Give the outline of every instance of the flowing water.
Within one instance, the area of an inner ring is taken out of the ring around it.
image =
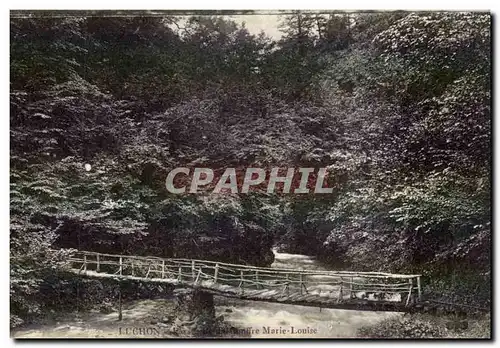
[[[216,314],[224,316],[224,320],[233,326],[241,328],[240,334],[246,337],[267,338],[348,338],[355,337],[358,328],[375,324],[385,319],[397,317],[400,313],[329,309],[294,305],[240,300],[216,297]],[[117,321],[117,313],[102,314],[96,311],[61,317],[53,320],[49,320],[44,324],[23,328],[12,333],[13,337],[23,337],[30,338],[43,337],[80,338],[87,337],[91,338],[142,337],[169,337],[163,328],[168,325],[152,322],[151,318],[159,313],[173,311],[173,303],[169,300],[138,300],[124,305],[123,321]],[[271,267],[280,268],[315,270],[327,270],[312,257],[300,255],[275,252],[275,261]],[[233,330],[226,334],[234,334]]]
[[[350,338],[355,337],[358,328],[375,324],[385,319],[392,318],[402,315],[401,313],[346,310],[332,309],[323,309],[312,307],[263,302],[220,299],[221,303],[217,308],[219,314],[224,315],[224,319],[234,325],[242,328],[253,337],[263,338],[267,337],[272,338],[289,338],[293,337],[302,338],[306,337],[315,338]],[[294,254],[280,253],[275,251],[275,261],[271,267],[278,268],[313,270],[328,270],[312,257]]]

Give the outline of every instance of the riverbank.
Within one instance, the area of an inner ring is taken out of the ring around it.
[[[430,338],[459,339],[487,339],[491,338],[491,319],[489,314],[485,314],[467,318],[458,318],[452,315],[436,316],[425,314],[407,314],[401,317],[388,319],[378,324],[361,328],[357,332],[357,336],[361,338],[403,338],[407,339]]]
[[[175,303],[171,300],[138,300],[123,304],[123,320],[118,322],[118,312],[114,311],[110,313],[102,313],[96,310],[63,314],[47,318],[44,322],[15,330],[10,334],[14,338],[134,338],[173,337],[175,336],[162,329],[167,327],[166,323],[164,327],[159,323],[154,321],[154,314],[162,313],[166,316],[174,313]]]
[[[368,323],[380,321],[381,313],[325,309],[270,303],[259,303],[223,298],[216,298],[216,317],[219,321],[217,332],[221,337],[284,338],[355,338],[357,330]],[[16,338],[168,338],[190,337],[189,324],[185,317],[181,320],[174,300],[139,300],[124,304],[122,321],[118,321],[118,312],[104,313],[93,311],[53,315],[40,323],[13,330],[11,337]],[[401,315],[397,313],[385,313],[384,318],[389,319]]]
[[[219,318],[217,333],[219,337],[258,338],[489,338],[491,334],[491,323],[489,315],[462,320],[448,316],[433,316],[426,314],[412,314],[365,312],[323,309],[269,303],[263,308],[262,303],[255,307],[255,302],[216,297],[216,317]],[[40,323],[15,330],[10,334],[14,338],[164,338],[183,338],[190,337],[189,323],[179,317],[174,300],[139,300],[124,304],[122,321],[118,321],[118,315],[116,311],[109,313],[102,313],[95,311],[54,315]]]

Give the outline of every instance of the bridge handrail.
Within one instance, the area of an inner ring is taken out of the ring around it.
[[[243,292],[245,288],[251,287],[264,288],[282,288],[281,292],[288,291],[290,285],[297,286],[301,295],[310,286],[316,287],[319,292],[326,286],[330,287],[339,286],[337,301],[343,301],[345,291],[351,299],[354,291],[368,293],[402,294],[401,301],[406,293],[406,307],[412,302],[414,292],[421,301],[421,286],[420,275],[404,275],[379,272],[323,271],[259,267],[213,261],[178,258],[165,258],[146,256],[108,254],[88,251],[71,250],[68,260],[70,272],[98,277],[119,278],[127,278],[132,280],[163,281],[168,281],[189,286],[206,286],[211,287],[218,286],[235,288]]]
[[[409,275],[405,274],[397,274],[381,272],[369,272],[337,271],[303,270],[281,268],[261,267],[238,264],[234,264],[216,261],[192,259],[180,258],[164,258],[153,256],[120,255],[86,251],[79,251],[81,250],[75,252],[75,254],[88,255],[98,255],[104,257],[123,258],[147,261],[163,261],[176,263],[176,266],[181,262],[190,267],[193,261],[199,265],[201,264],[210,267],[218,266],[219,269],[224,269],[234,271],[258,270],[260,272],[264,272],[274,274],[283,274],[328,276],[368,278],[382,278],[387,279],[392,278],[409,279],[421,277],[421,274],[413,274]]]

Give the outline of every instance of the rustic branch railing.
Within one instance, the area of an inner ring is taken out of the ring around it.
[[[408,306],[421,300],[421,282],[420,275],[408,275],[377,272],[321,271],[274,268],[266,268],[202,260],[182,259],[164,259],[155,257],[129,256],[80,251],[73,254],[68,261],[69,268],[74,272],[97,277],[113,277],[152,281],[178,283],[189,286],[226,291],[235,291],[250,298],[254,294],[259,295],[267,292],[275,297],[287,296],[291,299],[307,297],[311,302],[316,297],[334,298],[337,303],[356,300],[373,301],[398,302]]]

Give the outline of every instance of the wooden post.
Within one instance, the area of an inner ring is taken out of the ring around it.
[[[214,275],[214,283],[218,282],[217,281],[218,275],[219,264],[217,263],[216,263]]]
[[[179,265],[178,270],[178,280],[179,282],[182,281],[182,267],[183,266]]]
[[[343,279],[341,276],[340,281],[341,279],[340,287],[339,296],[337,302],[340,302],[343,298]]]
[[[351,278],[349,290],[349,298],[352,299],[353,297],[353,283],[354,281],[352,276]]]
[[[419,275],[417,278],[418,295],[418,301],[420,302],[422,300],[421,285],[421,278]]]
[[[195,262],[196,261],[192,260],[192,281],[194,281],[195,277]]]
[[[119,299],[119,310],[118,321],[122,321],[122,284],[120,280],[119,285],[119,295],[118,293]]]
[[[122,275],[122,263],[123,261],[121,256],[119,259],[119,268],[120,266],[119,270],[119,274]]]
[[[243,284],[244,280],[243,275],[243,270],[240,270],[240,282],[239,287],[241,288],[241,292],[244,293],[244,288]]]
[[[299,280],[300,286],[299,284],[300,288],[300,294],[303,294],[302,288],[303,286],[303,276],[301,272]]]
[[[409,285],[410,283],[409,288],[408,296],[407,298],[406,305],[407,307],[410,303],[411,298],[413,289],[413,281],[411,277],[409,280]]]
[[[302,285],[306,294],[308,294],[308,291],[306,286],[306,282],[307,276],[304,276],[302,280]]]
[[[134,262],[132,258],[131,260],[131,272],[132,276],[135,276]]]
[[[80,306],[79,302],[80,296],[80,282],[78,281],[77,283],[76,294],[77,292],[76,297],[76,302],[77,312],[80,312]]]
[[[165,278],[165,260],[162,260],[162,270],[161,277],[162,279]]]
[[[100,256],[98,253],[96,256],[96,261],[97,263],[96,268],[96,272],[99,272],[100,270]]]
[[[83,269],[85,273],[87,270],[87,256],[88,255],[84,254],[84,265]]]

